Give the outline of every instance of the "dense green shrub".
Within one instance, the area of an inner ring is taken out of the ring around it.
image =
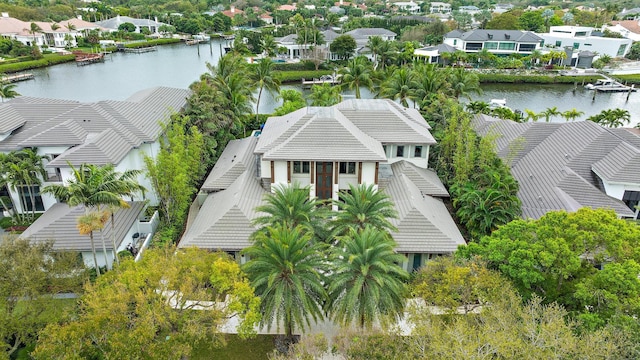
[[[572,84],[575,82],[582,83],[583,81],[586,83],[595,81],[601,78],[601,75],[585,76],[564,76],[542,75],[525,75],[503,74],[498,74],[496,73],[490,74],[478,73],[480,83],[522,83],[555,84]]]
[[[46,54],[42,59],[36,60],[25,61],[16,63],[2,64],[0,66],[0,73],[12,73],[26,70],[31,69],[39,68],[66,62],[74,61],[76,57],[72,54],[68,55],[52,54]]]

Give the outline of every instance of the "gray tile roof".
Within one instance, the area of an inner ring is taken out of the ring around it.
[[[226,189],[221,191],[209,194],[200,209],[198,215],[177,246],[181,248],[190,247],[196,247],[214,250],[237,251],[250,246],[250,236],[258,228],[251,223],[259,215],[254,209],[261,204],[263,196],[267,193],[260,185],[259,180],[253,176],[251,170],[247,170]]]
[[[167,120],[172,112],[178,111],[185,105],[189,90],[158,87],[138,92],[125,101],[104,101],[86,104],[69,101],[60,101],[49,99],[17,98],[0,107],[0,115],[6,113],[13,116],[0,117],[0,129],[7,129],[13,127],[18,116],[24,119],[21,126],[12,132],[11,136],[0,142],[0,151],[18,150],[27,147],[52,146],[80,146],[87,142],[88,147],[101,145],[94,140],[91,146],[91,140],[108,130],[113,129],[111,134],[112,146],[104,146],[102,157],[110,159],[121,159],[129,150],[145,142],[151,142],[156,140],[162,129],[161,123]],[[90,161],[76,158],[80,162]],[[113,133],[117,133],[120,138],[116,138]],[[94,151],[88,155],[97,155]]]
[[[437,197],[449,197],[449,194],[445,187],[434,171],[430,169],[426,169],[418,167],[410,162],[404,160],[393,163],[391,166],[393,172],[393,176],[405,175],[411,182],[415,184],[422,194]]]
[[[607,195],[598,189],[597,179],[592,175],[592,165],[597,164],[604,173],[612,175],[618,172],[609,165],[619,160],[614,149],[625,140],[609,129],[588,121],[565,123],[516,123],[484,116],[477,116],[473,124],[480,135],[494,134],[505,135],[496,140],[498,155],[511,166],[511,172],[520,185],[518,196],[522,202],[523,218],[538,218],[548,211],[555,210],[573,211],[580,207],[613,208],[620,216],[633,216],[633,212],[622,202]]]
[[[367,38],[375,36],[396,36],[397,34],[389,30],[382,28],[359,28],[350,31],[344,34],[354,37],[354,39],[365,37]]]
[[[131,23],[137,26],[153,26],[158,27],[165,23],[157,22],[153,21],[155,20],[133,18],[126,16],[118,16],[105,20],[96,22],[95,24],[107,29],[115,29],[117,30],[119,26],[123,23]]]
[[[50,208],[27,229],[19,236],[22,238],[27,238],[34,242],[54,241],[54,249],[58,250],[81,251],[91,251],[90,239],[88,235],[80,235],[77,229],[77,219],[85,213],[85,209],[83,206],[71,207],[63,203],[56,203]],[[145,206],[145,202],[129,202],[130,208],[120,209],[115,212],[115,232],[116,246],[119,246],[122,241],[139,217]],[[105,239],[106,247],[109,251],[113,248],[111,245],[111,221],[109,218],[102,233]],[[94,234],[94,241],[96,248],[102,248],[101,236],[99,232]]]
[[[201,189],[206,192],[222,190],[227,188],[247,170],[255,171],[255,156],[253,152],[258,141],[258,137],[248,137],[240,140],[233,140],[228,143],[220,157],[206,179]]]
[[[2,120],[0,123],[0,134],[6,134],[24,125],[26,121],[24,117],[19,114],[15,109],[8,105],[2,105],[0,108],[0,117]]]
[[[129,152],[134,146],[131,142],[127,141],[126,137],[114,129],[107,129],[89,139],[83,144],[70,149],[47,164],[47,167],[67,167],[68,163],[75,164],[89,163],[96,165],[118,164]]]
[[[362,131],[333,106],[326,108],[312,108],[313,115],[293,133],[286,139],[267,150],[263,155],[263,160],[298,160],[321,161],[385,161],[386,157],[381,143],[377,141]],[[270,131],[266,124],[262,132]]]
[[[539,42],[543,39],[531,31],[511,30],[498,30],[476,29],[462,33],[457,30],[452,31],[446,34],[445,37],[450,38],[458,38],[467,41],[505,41],[535,43]]]
[[[442,200],[423,195],[416,185],[403,173],[392,178],[385,191],[390,197],[394,203],[399,215],[398,219],[392,219],[392,223],[398,228],[398,232],[391,233],[397,244],[396,251],[400,253],[450,253],[456,250],[459,245],[465,244],[465,240],[451,217]]]
[[[640,150],[626,143],[621,143],[601,160],[593,164],[592,169],[597,175],[608,182],[638,184],[640,181]]]

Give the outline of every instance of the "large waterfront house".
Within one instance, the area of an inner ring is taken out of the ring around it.
[[[394,41],[397,35],[393,32],[382,28],[362,28],[355,29],[345,33],[345,34],[353,37],[356,42],[356,47],[354,56],[362,55],[366,56],[370,54],[370,50],[366,47],[368,42],[371,37],[377,36],[386,41]],[[313,47],[313,43],[312,39],[308,39],[308,43],[298,41],[297,34],[292,34],[276,39],[277,47],[287,48],[287,58],[292,59],[301,58],[305,52],[309,50]],[[327,59],[337,59],[336,55],[330,52],[329,48],[334,39],[341,35],[332,30],[326,30],[322,32],[324,44],[318,46],[325,51]]]
[[[450,196],[434,171],[428,168],[429,148],[436,143],[429,131],[429,127],[417,110],[404,108],[391,100],[357,100],[353,99],[328,108],[312,107],[304,108],[284,116],[269,118],[262,130],[247,138],[230,142],[203,185],[198,200],[199,212],[180,241],[179,247],[195,246],[206,249],[227,251],[243,263],[240,251],[250,245],[250,236],[257,228],[252,222],[259,214],[254,210],[262,201],[264,195],[278,187],[296,184],[309,187],[309,196],[324,200],[338,200],[340,191],[349,191],[349,185],[366,184],[386,192],[395,204],[400,217],[392,221],[399,231],[391,233],[398,245],[396,251],[408,257],[403,267],[409,270],[418,268],[431,257],[452,252],[465,241],[442,201]]]
[[[493,30],[477,29],[464,32],[458,30],[454,30],[444,35],[443,43],[459,50],[469,53],[476,53],[482,50],[486,50],[497,55],[507,55],[514,54],[529,55],[535,50],[540,50],[542,38],[530,31],[512,30]]]
[[[115,32],[119,30],[119,26],[125,23],[129,23],[134,24],[135,28],[134,32],[141,33],[146,30],[151,34],[159,34],[159,27],[166,24],[157,21],[157,18],[152,19],[144,19],[134,18],[126,16],[116,15],[118,16],[105,20],[96,22],[96,24],[100,26],[106,30],[106,31]]]
[[[0,18],[0,36],[10,39],[18,41],[28,46],[35,45],[56,48],[74,47],[78,45],[76,38],[84,36],[89,30],[103,30],[100,26],[90,22],[85,21],[80,17],[57,22],[27,22],[10,17],[8,13],[2,12]],[[37,30],[32,32],[32,24],[36,25],[33,30]]]
[[[181,110],[186,104],[188,90],[159,87],[137,92],[125,101],[101,101],[93,103],[82,103],[75,101],[21,97],[13,99],[0,105],[0,152],[7,153],[27,148],[37,148],[37,154],[46,157],[43,163],[46,173],[41,185],[31,186],[36,212],[45,213],[23,234],[35,241],[55,240],[55,249],[66,250],[70,233],[77,233],[75,222],[69,220],[83,211],[79,208],[71,209],[65,204],[58,204],[53,196],[40,194],[40,187],[52,184],[64,184],[73,177],[71,166],[78,167],[84,163],[99,165],[113,164],[118,172],[135,169],[144,170],[144,155],[153,156],[159,151],[159,138],[162,132],[162,123],[168,120],[170,114]],[[121,212],[126,221],[116,221],[116,225],[127,227],[115,230],[119,234],[150,233],[149,229],[135,228],[141,224],[128,221],[138,217],[143,220],[143,200],[153,204],[157,199],[148,178],[143,173],[137,180],[149,190],[134,197],[131,209]],[[29,188],[22,186],[15,189],[2,189],[5,194],[12,197],[16,212],[32,211],[32,201],[26,201],[23,208],[20,201],[21,195],[27,193]],[[118,238],[118,243],[124,246],[129,245],[125,241],[134,238]]]
[[[556,48],[564,51],[570,48],[576,59],[580,51],[587,51],[601,55],[607,55],[613,58],[618,57],[623,57],[629,52],[633,40],[626,38],[609,38],[595,35],[596,29],[590,27],[574,26],[551,26],[549,32],[538,34],[543,40],[542,46],[545,48]]]
[[[609,129],[590,121],[562,123],[542,123],[536,122],[518,123],[508,120],[501,120],[484,115],[478,115],[474,121],[474,127],[481,136],[497,136],[496,149],[499,156],[510,166],[512,174],[519,183],[520,187],[518,195],[522,203],[523,218],[538,219],[549,211],[562,210],[572,212],[584,207],[613,209],[621,218],[638,218],[638,211],[636,207],[640,201],[640,179],[637,174],[640,163],[640,133],[637,129],[623,128]]]

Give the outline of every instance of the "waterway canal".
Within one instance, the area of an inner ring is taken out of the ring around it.
[[[118,53],[107,55],[104,63],[82,66],[76,66],[73,62],[31,71],[35,76],[35,80],[19,82],[16,90],[21,94],[28,96],[67,99],[88,102],[103,100],[123,100],[140,90],[156,86],[164,86],[186,88],[207,70],[207,62],[217,64],[224,41],[212,41],[211,45],[187,46],[183,44],[160,46],[157,51],[142,54]],[[473,96],[473,100],[506,99],[507,105],[513,109],[531,109],[537,113],[554,106],[563,111],[575,108],[585,113],[582,119],[608,108],[624,108],[632,114],[632,124],[640,123],[640,92],[631,94],[629,101],[626,101],[626,94],[597,94],[596,99],[592,101],[592,92],[584,90],[580,83],[575,91],[573,85],[493,84],[482,85],[484,91],[482,95]],[[260,107],[260,113],[270,113],[279,104],[274,96],[264,92]],[[363,96],[373,96],[368,92],[364,91]],[[558,117],[555,121],[564,121]],[[299,86],[286,86],[294,88]]]

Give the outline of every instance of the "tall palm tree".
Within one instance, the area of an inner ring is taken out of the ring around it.
[[[266,54],[269,57],[273,57],[276,55],[277,51],[277,44],[275,41],[274,37],[270,35],[263,35],[261,45],[263,50]]]
[[[468,71],[463,68],[457,68],[448,71],[448,78],[451,88],[452,94],[457,100],[461,95],[470,98],[471,93],[481,94],[482,92],[481,88],[480,88],[478,75]]]
[[[357,99],[361,98],[360,88],[365,87],[370,89],[373,85],[371,77],[371,73],[372,69],[367,59],[360,56],[348,62],[347,66],[339,70],[341,86],[346,89],[355,90],[355,95]]]
[[[98,277],[101,275],[97,260],[96,250],[95,246],[93,233],[97,230],[101,230],[104,226],[102,213],[97,212],[88,212],[81,216],[77,220],[77,229],[81,235],[89,235],[92,251],[95,269]]]
[[[412,96],[415,85],[414,73],[404,67],[394,70],[390,78],[381,85],[380,92],[380,96],[395,100],[399,100],[401,105],[408,108],[408,99]]]
[[[489,104],[483,101],[471,101],[473,102],[469,102],[466,106],[466,110],[474,114],[487,114],[491,111]]]
[[[249,278],[256,294],[261,298],[262,325],[270,328],[275,321],[278,331],[282,323],[286,337],[291,337],[296,327],[302,329],[306,326],[310,326],[310,319],[316,321],[323,318],[322,305],[326,299],[326,294],[324,286],[325,280],[322,274],[326,272],[326,262],[317,243],[311,240],[312,235],[300,226],[291,227],[283,223],[268,227],[266,232],[257,232],[254,237],[255,243],[243,252],[251,258],[243,267]]]
[[[299,227],[304,230],[311,233],[319,239],[325,239],[326,235],[324,220],[328,214],[321,202],[314,197],[310,197],[310,190],[309,186],[301,187],[296,183],[288,185],[284,185],[276,187],[273,192],[265,195],[263,200],[263,204],[255,208],[257,212],[265,213],[266,215],[257,217],[254,221],[255,225],[267,226],[280,223],[292,228]]]
[[[334,216],[330,223],[333,233],[337,235],[346,235],[352,228],[360,231],[369,226],[378,230],[387,232],[396,230],[389,220],[398,217],[393,203],[384,192],[376,190],[372,184],[368,185],[364,184],[357,185],[349,184],[349,192],[339,192],[339,201],[335,203],[339,209],[338,213]]]
[[[65,184],[53,184],[44,188],[41,192],[52,194],[60,201],[66,203],[71,207],[83,205],[85,209],[85,215],[88,214],[91,208],[96,208],[100,212],[102,206],[109,207],[109,206],[121,208],[129,205],[123,200],[122,196],[131,196],[138,191],[144,191],[143,187],[139,185],[135,179],[140,174],[140,170],[130,170],[122,174],[115,171],[115,167],[111,164],[103,166],[98,166],[90,164],[82,164],[77,169],[69,163],[74,177]],[[115,259],[117,250],[114,237],[112,237],[113,252]],[[113,232],[113,219],[112,217],[112,234]],[[104,248],[104,237],[102,239]]]
[[[280,80],[275,75],[273,71],[274,66],[272,61],[268,59],[262,59],[253,69],[250,77],[259,90],[256,102],[256,119],[258,119],[259,113],[259,106],[263,90],[265,89],[269,92],[274,92],[278,93],[280,90]]]
[[[51,30],[55,31],[61,28],[60,25],[56,23],[52,23],[50,27],[51,27]]]
[[[342,101],[342,97],[340,93],[340,88],[332,85],[328,83],[324,83],[320,85],[312,85],[310,97],[312,101],[311,106],[331,106],[339,103]]]
[[[553,117],[561,115],[561,113],[555,106],[553,107],[548,108],[541,113],[541,115],[545,117],[545,121],[548,122],[550,121],[551,117]]]
[[[563,117],[568,121],[573,121],[577,118],[584,114],[584,112],[582,111],[580,111],[575,108],[573,108],[573,109],[562,112],[561,115]]]
[[[374,65],[373,68],[376,69],[378,65],[378,55],[380,52],[382,44],[385,41],[379,36],[371,36],[367,42],[367,46],[370,50],[373,55],[373,61]]]
[[[42,32],[42,30],[40,26],[33,22],[31,22],[30,25],[29,29],[24,29],[30,34],[33,36],[33,42],[32,46],[36,46],[37,44],[36,37],[36,33]]]
[[[525,120],[535,122],[543,115],[541,114],[535,113],[535,112],[529,109],[525,109],[526,116]]]
[[[4,99],[9,99],[14,98],[21,95],[14,89],[18,86],[15,84],[9,83],[5,81],[0,81],[0,98],[1,98],[0,102],[4,102]]]
[[[444,76],[442,71],[438,71],[436,64],[416,64],[414,72],[416,76],[412,98],[417,103],[419,108],[423,109],[431,103],[438,93],[448,90],[447,88],[448,84]]]
[[[398,264],[405,262],[405,257],[394,252],[395,242],[384,232],[366,225],[362,231],[351,230],[348,236],[340,237],[340,245],[333,248],[334,267],[331,272],[328,289],[329,301],[327,308],[333,319],[343,324],[348,324],[354,322],[362,329],[370,327],[380,315],[392,315],[398,318],[402,315],[406,293],[404,281],[408,279],[408,274]]]
[[[17,215],[21,221],[29,222],[35,220],[36,202],[36,195],[34,191],[36,186],[40,186],[46,175],[42,162],[47,156],[37,155],[37,148],[26,148],[21,150],[9,153],[4,159],[3,173],[10,188],[18,194],[22,213]],[[28,210],[30,204],[31,209]]]

